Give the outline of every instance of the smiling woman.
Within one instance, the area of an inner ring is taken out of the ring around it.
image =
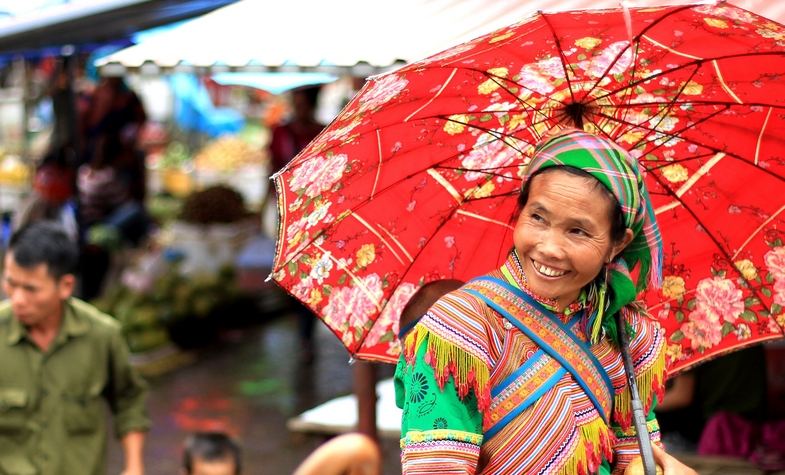
[[[436,301],[407,336],[396,372],[397,403],[403,410],[402,433],[403,474],[621,473],[639,453],[631,421],[631,396],[624,372],[615,317],[620,312],[632,340],[630,345],[639,395],[649,413],[648,426],[652,442],[659,444],[658,426],[651,410],[664,382],[664,343],[658,324],[646,318],[634,302],[638,290],[660,282],[660,237],[645,187],[635,160],[611,141],[572,128],[547,138],[538,145],[525,173],[513,236],[514,249],[500,268],[476,279]],[[658,448],[654,453],[657,463],[674,473],[695,473]],[[629,270],[637,268],[638,281],[634,283]]]
[[[572,172],[573,168],[562,167],[546,169],[531,178],[522,194],[522,207],[514,232],[514,243],[530,288],[534,293],[555,300],[561,309],[578,298],[582,289],[597,277],[605,264],[609,263],[632,240],[632,231],[625,228],[621,211],[615,198],[589,175],[585,176]]]

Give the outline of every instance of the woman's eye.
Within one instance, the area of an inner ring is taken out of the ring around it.
[[[543,219],[539,214],[534,213],[532,214],[531,215],[531,219],[534,221],[540,222],[544,221],[544,217]]]
[[[584,230],[580,228],[574,228],[569,231],[572,233],[572,234],[582,236],[588,236],[588,233]]]

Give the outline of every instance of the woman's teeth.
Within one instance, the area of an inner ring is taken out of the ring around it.
[[[532,261],[533,265],[537,271],[544,275],[551,277],[559,277],[565,275],[568,271],[562,271],[548,267],[539,263]]]

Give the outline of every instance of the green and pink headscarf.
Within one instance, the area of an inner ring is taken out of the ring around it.
[[[611,140],[576,129],[565,129],[555,134],[548,136],[536,146],[533,158],[527,166],[523,180],[524,184],[536,172],[550,167],[567,166],[576,168],[588,173],[599,181],[615,196],[621,207],[626,227],[633,231],[633,240],[610,265],[608,284],[610,290],[608,307],[604,314],[602,326],[615,334],[615,327],[611,317],[623,307],[633,302],[639,292],[648,286],[659,287],[661,283],[662,240],[643,177],[640,172],[637,160]],[[634,284],[630,272],[638,266],[638,279]]]

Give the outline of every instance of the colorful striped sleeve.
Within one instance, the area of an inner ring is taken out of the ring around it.
[[[403,410],[401,436],[402,475],[441,474],[469,475],[475,473],[479,457],[482,440],[482,418],[473,392],[461,397],[451,375],[443,385],[437,383],[433,367],[426,362],[427,341],[423,341],[418,347],[413,359],[408,361],[402,356],[396,369],[395,384],[397,405]]]

